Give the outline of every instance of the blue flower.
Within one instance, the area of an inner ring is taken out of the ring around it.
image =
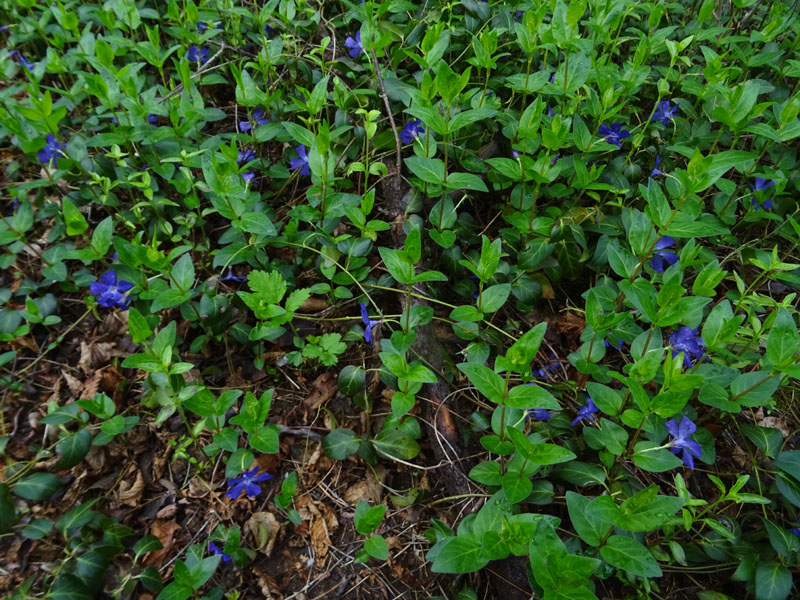
[[[665,424],[666,429],[674,438],[668,445],[672,453],[677,455],[683,450],[682,462],[692,470],[694,469],[694,458],[700,458],[702,455],[702,449],[699,443],[688,437],[696,432],[697,426],[688,417],[683,416],[679,424],[673,419],[668,420]]]
[[[248,280],[248,275],[241,276],[237,276],[233,275],[232,269],[229,269],[227,274],[220,278],[220,281],[225,281],[244,282]]]
[[[678,261],[678,255],[674,252],[664,250],[667,248],[674,246],[674,240],[669,236],[664,236],[658,240],[654,248],[659,251],[654,253],[653,257],[651,260],[650,265],[657,273],[663,273],[666,265],[672,265]]]
[[[365,302],[360,304],[362,322],[366,325],[364,337],[366,341],[374,346],[374,339],[372,333],[373,328],[382,322],[379,320],[373,320],[369,318]]]
[[[59,155],[66,157],[64,146],[59,142],[58,142],[53,134],[48,134],[46,137],[46,145],[37,152],[37,158],[44,164],[49,165],[54,158]]]
[[[598,409],[591,397],[587,396],[587,405],[580,407],[578,415],[571,423],[571,425],[575,425],[579,422],[585,419],[594,422],[595,420],[594,414],[598,413]]]
[[[770,188],[775,186],[775,181],[762,178],[756,176],[754,185],[751,185],[751,189],[755,195],[763,198],[764,192]],[[751,201],[751,205],[755,207],[755,210],[763,209],[768,210],[773,209],[772,194],[767,199],[762,202],[758,202],[755,196]]]
[[[20,64],[21,64],[30,71],[34,70],[35,64],[29,61],[17,50],[11,50],[7,55]]]
[[[404,144],[411,144],[420,135],[425,134],[425,129],[421,127],[421,120],[410,120],[404,127],[400,135],[401,139]]]
[[[245,132],[259,125],[267,124],[271,121],[264,117],[265,112],[262,108],[257,108],[252,113],[250,118],[239,122],[239,128],[241,132]]]
[[[264,29],[264,31],[268,39],[272,39],[273,36],[277,33],[278,33],[278,30],[272,27],[267,24],[265,24]]]
[[[549,410],[545,409],[526,409],[525,419],[528,420],[532,418],[544,421],[552,419],[552,415]]]
[[[790,528],[789,531],[793,534],[798,537],[800,537],[800,527],[793,527],[795,528]],[[796,522],[800,523],[800,519],[799,518]]]
[[[209,52],[208,48],[203,47],[199,47],[195,44],[190,46],[190,47],[186,55],[187,60],[193,63],[199,62],[202,66],[208,59]]]
[[[208,29],[211,26],[219,30],[223,30],[223,26],[221,20],[216,20],[208,23],[201,21],[197,23],[197,29],[200,34],[204,34]]]
[[[213,542],[209,542],[208,548],[210,552],[214,555],[221,556],[222,558],[222,562],[225,563],[231,562],[232,558],[228,555]]]
[[[238,151],[237,164],[242,165],[247,163],[256,159],[256,156],[253,150],[248,148],[244,151]]]
[[[599,127],[599,134],[602,135],[606,142],[617,146],[621,149],[622,144],[621,140],[630,136],[630,132],[626,129],[622,129],[623,125],[622,123],[613,123],[610,127],[604,124]]]
[[[677,103],[673,106],[669,100],[659,102],[658,107],[654,113],[652,119],[654,121],[659,121],[665,126],[670,124],[675,118],[680,107]]]
[[[253,183],[255,177],[255,173],[253,172],[245,172],[247,173],[242,173],[241,176],[245,183],[249,185],[249,184]]]
[[[690,368],[693,364],[693,360],[700,360],[705,354],[705,345],[696,328],[693,329],[687,326],[682,326],[677,330],[670,334],[669,340],[670,344],[673,349],[673,357],[682,352],[684,355],[684,366]]]
[[[651,178],[653,178],[659,175],[664,175],[665,173],[659,169],[658,168],[659,165],[661,161],[660,156],[661,155],[657,155],[656,158],[654,166],[649,176]]]
[[[290,165],[293,170],[300,169],[300,175],[310,175],[310,171],[309,160],[305,146],[301,144],[296,149],[299,158],[294,158],[290,159]]]
[[[261,493],[261,488],[257,483],[272,479],[271,475],[267,473],[256,474],[259,468],[257,466],[249,471],[244,471],[241,477],[231,478],[228,482],[229,489],[224,495],[234,500],[238,498],[244,490],[248,497],[253,498],[257,496]]]
[[[114,270],[110,270],[99,277],[99,281],[90,283],[90,292],[97,297],[98,304],[109,308],[118,307],[124,310],[128,308],[130,300],[127,294],[134,286],[132,283],[122,280],[117,281],[117,275]]]
[[[360,30],[356,32],[355,38],[348,36],[345,41],[344,46],[349,49],[349,53],[352,58],[357,58],[360,53],[364,51],[361,41],[361,37]]]
[[[147,122],[152,125],[156,125],[158,124],[159,116],[156,114],[148,114],[146,118]]]
[[[608,338],[604,338],[604,344],[606,348],[612,347],[616,349],[621,351],[623,348],[624,344],[623,340],[619,339],[617,339],[617,343],[610,342]]]
[[[512,150],[512,156],[515,160],[519,160],[521,155],[517,150]]]

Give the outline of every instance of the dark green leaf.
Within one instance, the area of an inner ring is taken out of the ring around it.
[[[658,564],[646,547],[632,539],[622,536],[614,535],[609,537],[605,544],[600,550],[601,557],[611,565],[629,574],[645,577],[660,577],[662,572]]]
[[[55,493],[60,488],[61,484],[59,479],[56,475],[49,473],[36,473],[23,478],[17,482],[11,490],[14,494],[25,499],[38,501],[47,499]]]

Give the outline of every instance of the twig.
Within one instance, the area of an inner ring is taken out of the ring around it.
[[[395,123],[381,74],[379,65],[375,51],[371,50],[374,65],[381,93],[387,112],[387,113],[395,139],[396,145],[396,177],[400,177],[402,164],[401,159],[401,144],[396,124]]]

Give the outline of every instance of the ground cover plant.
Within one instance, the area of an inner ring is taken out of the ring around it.
[[[0,0],[0,190],[0,590],[5,598],[543,598],[676,598],[781,600],[798,596],[800,557],[800,459],[798,292],[800,288],[800,145],[800,5],[797,1],[713,0],[634,2],[627,0],[269,2],[109,0],[103,2]]]

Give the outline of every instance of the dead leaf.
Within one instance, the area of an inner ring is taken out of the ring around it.
[[[88,375],[100,367],[107,365],[114,352],[114,344],[106,342],[94,342],[89,344],[85,341],[81,341],[80,350],[80,358],[78,362],[78,367]]]
[[[305,313],[313,313],[320,312],[324,310],[328,307],[328,302],[322,298],[318,298],[311,296],[302,304],[298,312]]]
[[[189,489],[186,495],[193,498],[201,498],[207,496],[211,491],[209,487],[208,483],[197,477],[194,477],[189,482]]]
[[[784,438],[790,437],[791,433],[790,429],[784,417],[767,416],[757,421],[757,424],[762,427],[773,428],[781,432]]]
[[[73,376],[65,370],[62,374],[72,395],[76,395],[80,393],[83,388],[83,384],[80,380]]]
[[[255,565],[252,569],[258,580],[259,588],[265,600],[274,600],[277,598],[282,598],[282,596],[278,594],[278,587],[274,577]]]
[[[147,554],[142,562],[143,566],[160,566],[164,559],[169,554],[174,542],[174,536],[177,531],[180,530],[180,526],[174,521],[167,521],[156,519],[151,525],[150,530],[150,534],[158,538],[164,548]]]
[[[137,506],[145,487],[145,483],[140,469],[135,469],[135,478],[132,484],[130,481],[130,473],[127,480],[121,480],[118,491],[116,494],[117,504],[121,505],[125,505],[133,507]]]
[[[280,529],[280,525],[272,513],[264,511],[253,513],[246,523],[245,529],[251,533],[258,551],[270,557],[273,551]]]
[[[313,501],[309,495],[298,497],[297,504],[299,513],[302,519],[309,522],[308,528],[311,540],[311,546],[315,553],[315,557],[319,566],[323,568],[327,559],[328,549],[331,543],[329,533],[338,528],[338,521],[333,510],[323,503]]]
[[[349,487],[343,494],[343,499],[353,506],[357,505],[359,500],[364,500],[372,504],[379,504],[382,496],[382,488],[378,480],[370,473],[362,480]]]
[[[91,376],[84,382],[80,397],[81,400],[93,398],[99,389],[99,385],[102,379],[102,370],[98,370],[93,372]]]
[[[310,394],[304,401],[306,408],[311,411],[315,410],[321,405],[331,399],[335,394],[337,390],[337,376],[331,371],[326,371],[316,379],[312,385],[312,390]]]

